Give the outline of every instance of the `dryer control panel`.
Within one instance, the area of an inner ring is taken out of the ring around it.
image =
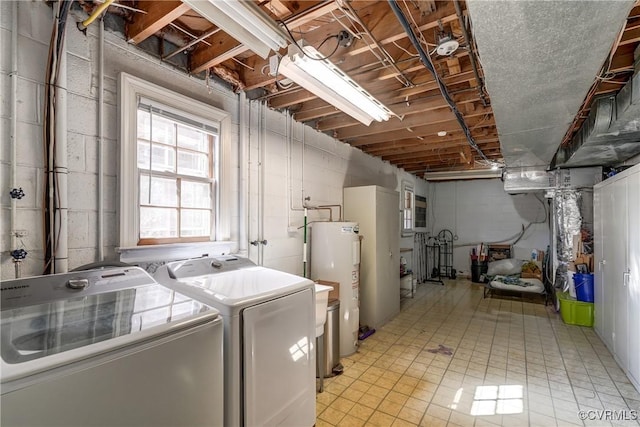
[[[257,265],[247,258],[232,256],[222,256],[220,257],[209,257],[173,262],[167,264],[167,272],[172,279],[179,279],[219,273],[233,271],[257,266]]]

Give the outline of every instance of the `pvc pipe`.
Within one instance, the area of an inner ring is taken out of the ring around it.
[[[63,43],[59,59],[59,70],[56,89],[55,90],[56,102],[55,125],[55,155],[54,171],[56,187],[54,228],[52,232],[54,237],[54,273],[68,272],[68,232],[67,228],[68,200],[67,182],[68,172],[67,149],[67,52]]]
[[[265,240],[264,236],[265,198],[265,167],[266,159],[265,155],[266,147],[266,104],[264,101],[260,103],[260,137],[259,141],[260,145],[260,185],[259,189],[260,207],[260,215],[259,219],[260,223],[259,232],[259,240],[263,241]],[[260,265],[263,265],[264,261],[264,244],[259,246],[260,261]]]
[[[11,188],[17,188],[17,125],[18,65],[18,1],[13,1],[12,6],[11,39],[11,68],[10,72],[11,82],[11,114],[10,133],[11,155]],[[17,199],[11,198],[10,225],[10,229],[11,243],[10,250],[17,249],[16,223],[17,213]],[[16,265],[16,277],[18,279],[19,269]]]
[[[95,20],[101,13],[107,9],[114,0],[106,0],[106,1],[96,8],[92,14],[85,20],[79,25],[80,29],[83,30],[87,28],[91,23],[95,21]]]
[[[247,100],[245,92],[240,92],[239,97],[239,139],[238,162],[240,166],[238,179],[239,179],[238,205],[239,207],[238,225],[239,235],[239,250],[240,254],[248,255],[248,234],[247,236],[248,224],[247,203],[249,188],[248,183],[249,167],[247,155],[248,149],[247,144],[248,128],[249,124],[247,120]]]
[[[104,208],[103,204],[104,190],[104,161],[103,157],[104,135],[104,20],[100,18],[99,35],[99,54],[98,101],[98,145],[97,149],[98,165],[98,199],[97,203],[98,241],[98,250],[97,257],[99,262],[104,261]]]

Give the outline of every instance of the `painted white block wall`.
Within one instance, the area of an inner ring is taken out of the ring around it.
[[[456,181],[437,183],[430,183],[428,203],[430,232],[436,234],[443,229],[449,229],[458,238],[454,243],[454,268],[463,274],[470,272],[470,259],[469,255],[471,247],[465,245],[483,242],[498,242],[513,236],[520,232],[522,228],[532,222],[544,221],[544,223],[531,225],[523,237],[515,246],[516,250],[522,247],[522,252],[530,254],[530,249],[536,248],[544,251],[549,243],[549,227],[546,221],[545,207],[547,203],[542,194],[528,194],[510,195],[503,190],[503,182],[499,179]]]
[[[117,79],[120,72],[126,72],[229,112],[232,116],[231,188],[233,192],[229,209],[232,217],[231,239],[237,242],[240,235],[239,203],[243,195],[240,176],[248,170],[248,241],[267,239],[268,245],[248,246],[251,258],[267,266],[298,274],[302,273],[302,230],[296,230],[304,223],[301,209],[304,198],[309,205],[342,204],[342,187],[376,184],[399,191],[402,180],[412,182],[417,194],[426,194],[426,182],[306,126],[294,123],[283,113],[268,110],[257,103],[241,104],[238,95],[218,84],[206,85],[204,81],[191,77],[143,53],[125,42],[122,35],[107,31],[105,39],[105,138],[104,149],[105,181],[104,205],[105,209],[104,252],[107,259],[117,259],[118,234],[119,164]],[[97,198],[98,24],[93,24],[85,35],[76,29],[75,22],[86,18],[81,12],[74,11],[67,29],[69,112],[68,136],[69,152],[69,269],[97,260]],[[18,180],[28,196],[19,203],[17,230],[29,230],[21,245],[30,253],[22,268],[24,276],[40,274],[43,266],[41,197],[43,180],[42,137],[42,103],[44,72],[52,22],[52,10],[43,2],[19,2],[19,7]],[[10,35],[10,2],[3,0],[0,4],[1,58],[0,70],[2,141],[9,141]],[[2,178],[0,262],[2,280],[14,277],[10,254],[9,195],[10,145],[2,142],[0,152],[0,174]],[[244,125],[249,134],[245,141],[240,140],[239,108],[244,108],[248,120]],[[328,211],[310,211],[309,220],[328,220]],[[248,159],[244,165],[238,159],[239,144],[246,144]],[[412,245],[410,238],[401,245]]]

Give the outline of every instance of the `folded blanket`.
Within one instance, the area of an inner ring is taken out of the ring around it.
[[[505,284],[509,285],[513,285],[523,287],[527,287],[534,286],[534,284],[532,283],[521,280],[519,277],[515,276],[497,276],[493,278],[493,281],[498,281]]]

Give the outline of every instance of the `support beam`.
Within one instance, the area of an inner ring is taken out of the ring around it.
[[[425,115],[416,114],[405,117],[403,121],[396,118],[392,118],[387,122],[375,122],[368,126],[360,125],[338,130],[336,131],[337,139],[343,140],[386,132],[396,131],[423,125],[425,123],[429,123],[433,125],[444,122],[455,121],[455,117],[452,111],[448,107],[432,111]],[[491,108],[483,107],[466,116],[465,120],[471,117],[483,116],[492,113]]]
[[[138,2],[136,7],[145,12],[134,14],[133,22],[127,25],[126,31],[128,42],[134,44],[138,44],[157,32],[190,10],[190,7],[180,1],[169,0],[165,1],[158,1],[144,0]]]
[[[388,143],[395,140],[422,137],[426,135],[436,135],[439,131],[443,130],[449,133],[456,132],[460,132],[460,124],[455,120],[451,120],[446,122],[417,126],[414,128],[387,132],[383,131],[375,135],[371,135],[347,140],[350,145],[357,147]],[[466,123],[470,129],[475,129],[488,127],[495,129],[495,123],[492,114],[487,117],[471,117],[466,119]]]

